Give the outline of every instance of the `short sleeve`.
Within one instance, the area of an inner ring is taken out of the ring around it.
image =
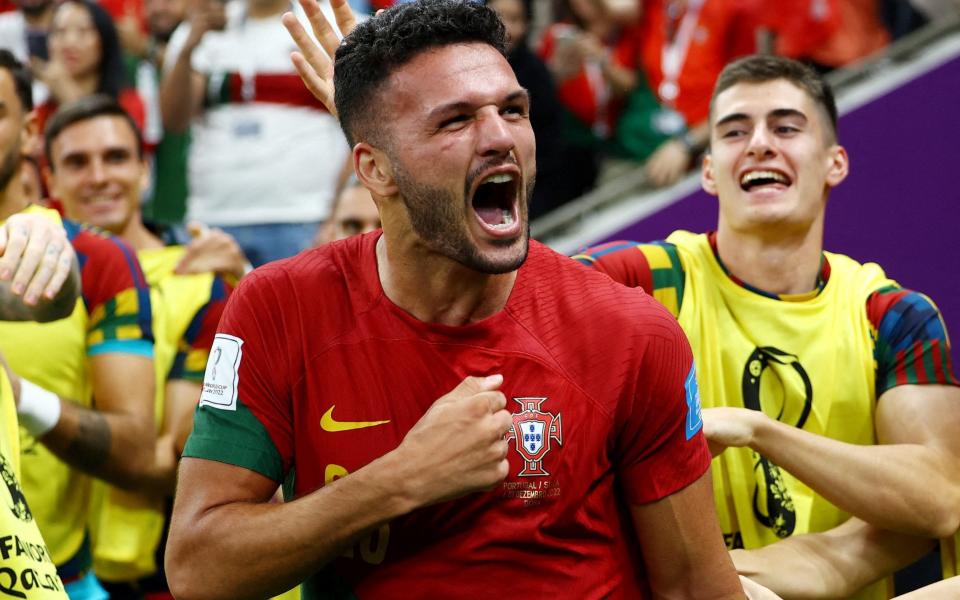
[[[231,286],[220,276],[215,276],[210,287],[208,300],[197,310],[179,342],[173,364],[168,375],[168,380],[185,380],[201,383],[204,377],[204,373],[212,344],[229,295],[232,290]]]
[[[292,412],[290,400],[291,367],[289,347],[298,347],[288,334],[299,330],[292,323],[292,317],[283,311],[286,286],[283,272],[268,266],[247,276],[228,300],[209,353],[199,405],[195,415],[193,430],[183,455],[223,462],[255,471],[277,482],[282,481],[292,464]]]
[[[65,221],[64,225],[78,256],[81,269],[82,296],[89,316],[87,330],[87,351],[89,356],[116,352],[153,357],[152,317],[149,290],[138,261],[131,248],[118,238]]]
[[[953,369],[949,339],[940,311],[930,298],[918,292],[896,287],[889,287],[874,292],[867,300],[867,315],[876,333],[875,355],[877,366],[877,398],[893,387],[906,384],[934,384],[959,385]]]
[[[692,483],[708,470],[711,458],[702,430],[702,421],[695,366],[689,344],[675,320],[663,311],[650,328],[637,372],[632,395],[617,411],[621,425],[616,442],[617,470],[629,502],[634,505],[649,503],[670,495]]]
[[[590,248],[571,258],[606,274],[615,281],[629,287],[639,287],[652,296],[675,316],[679,315],[684,291],[685,274],[676,245],[666,242],[639,243],[630,241],[614,241]]]

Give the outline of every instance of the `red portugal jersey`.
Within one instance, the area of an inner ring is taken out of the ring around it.
[[[379,232],[338,242],[262,267],[244,279],[228,302],[207,365],[201,402],[185,455],[238,465],[289,485],[289,495],[298,498],[353,472],[395,448],[436,399],[453,389],[464,377],[500,373],[515,427],[508,432],[510,473],[496,489],[421,509],[388,523],[312,576],[303,586],[304,598],[470,598],[481,597],[644,598],[649,594],[627,506],[652,502],[684,488],[705,473],[711,460],[701,430],[699,402],[691,350],[675,319],[643,291],[623,287],[534,241],[504,310],[482,321],[458,327],[421,322],[392,303],[384,293],[377,274],[375,248]]]

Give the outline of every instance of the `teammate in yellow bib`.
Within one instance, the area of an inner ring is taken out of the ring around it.
[[[141,218],[140,192],[149,168],[143,159],[140,134],[131,118],[112,100],[105,97],[89,97],[61,108],[48,125],[45,143],[50,162],[49,184],[70,218],[100,227],[118,236],[135,249],[150,289],[155,345],[155,371],[154,408],[158,431],[156,463],[149,479],[135,492],[97,482],[90,512],[94,570],[111,594],[123,597],[166,590],[158,549],[164,529],[168,499],[172,496],[180,451],[192,426],[192,417],[200,391],[208,354],[230,286],[210,270],[184,274],[198,265],[230,271],[235,277],[243,274],[244,260],[238,246],[226,234],[203,231],[191,246],[168,246],[144,225]],[[105,207],[101,197],[109,189],[113,199]]]
[[[54,321],[71,315],[80,290],[80,281],[75,254],[59,221],[43,215],[18,213],[24,194],[18,174],[20,142],[35,128],[18,96],[29,97],[30,84],[23,67],[7,50],[0,50],[0,167],[0,321]],[[0,355],[0,597],[33,600],[66,600],[63,583],[57,573],[57,568],[41,535],[29,503],[21,485],[21,470],[18,408],[22,410],[29,426],[43,429],[56,419],[58,406],[34,402],[20,388],[16,394],[12,386],[6,361]]]
[[[728,65],[718,80],[711,105],[711,149],[702,166],[703,188],[720,199],[718,231],[704,235],[676,231],[667,241],[651,244],[616,242],[594,248],[575,258],[626,284],[643,287],[676,315],[695,351],[704,411],[704,430],[714,450],[714,491],[722,529],[729,549],[764,547],[794,535],[831,530],[854,516],[873,525],[906,534],[934,537],[953,535],[960,517],[955,461],[960,460],[960,414],[955,410],[960,394],[950,362],[950,347],[940,314],[928,297],[896,286],[876,264],[862,264],[822,249],[824,215],[828,192],[845,180],[849,158],[836,139],[836,109],[830,87],[810,69],[784,58],[756,56]],[[733,553],[738,568],[773,590],[789,595],[800,570],[742,552]],[[891,592],[883,582],[861,592],[857,598],[888,598]]]

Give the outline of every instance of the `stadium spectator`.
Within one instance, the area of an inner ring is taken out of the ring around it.
[[[25,431],[21,441],[22,488],[70,598],[90,600],[106,597],[92,572],[87,527],[91,476],[128,488],[139,485],[154,463],[153,379],[152,344],[149,294],[132,250],[114,238],[82,228],[72,221],[63,221],[70,242],[79,258],[82,302],[77,300],[69,317],[44,324],[0,322],[0,349],[12,370],[11,385],[19,391],[18,411]],[[15,174],[23,140],[37,134],[35,117],[29,114],[32,104],[28,71],[7,52],[0,50],[0,100],[3,106],[4,160]],[[40,215],[60,223],[56,211],[27,205],[19,180],[6,185],[0,211],[3,215]]]
[[[739,56],[752,53],[755,49],[757,24],[754,4],[749,0],[643,0],[639,39],[643,41],[640,53],[641,68],[661,104],[655,119],[662,133],[671,137],[660,145],[646,162],[646,171],[652,184],[658,186],[668,185],[676,181],[690,168],[695,157],[706,144],[708,136],[706,121],[711,91],[717,77],[725,64]]]
[[[537,145],[538,183],[534,190],[530,206],[530,220],[534,219],[573,198],[572,190],[564,184],[564,171],[570,166],[563,163],[562,109],[551,74],[541,59],[530,49],[528,35],[531,20],[532,0],[489,0],[488,5],[496,11],[504,23],[508,38],[507,60],[516,74],[518,81],[530,94],[532,108],[530,117],[535,136],[545,142]]]
[[[186,237],[181,229],[186,213],[186,202],[188,194],[187,173],[187,157],[189,149],[189,131],[175,132],[164,130],[160,102],[160,88],[166,49],[172,34],[185,18],[187,9],[185,0],[145,0],[146,32],[141,32],[136,22],[131,19],[120,27],[121,34],[134,41],[125,44],[139,49],[132,55],[131,68],[137,90],[144,102],[146,113],[143,136],[151,149],[151,186],[144,198],[143,217],[146,222],[171,230],[177,238],[185,241]]]
[[[67,0],[57,5],[53,17],[48,40],[50,61],[33,60],[33,74],[50,89],[50,97],[36,108],[41,132],[48,118],[54,113],[59,105],[93,94],[105,94],[117,100],[134,118],[141,128],[144,121],[144,109],[142,101],[134,89],[127,85],[117,30],[109,14],[98,4],[89,0]]]
[[[94,505],[93,543],[94,570],[114,599],[166,591],[165,581],[157,572],[156,555],[164,528],[167,500],[173,495],[177,461],[190,429],[209,348],[230,287],[224,279],[209,271],[181,275],[176,272],[190,251],[185,246],[169,246],[144,226],[140,214],[140,193],[148,174],[139,132],[127,113],[108,96],[90,96],[60,108],[48,125],[45,144],[50,157],[50,187],[62,202],[68,218],[94,225],[119,236],[135,250],[151,290],[155,342],[156,412],[159,418],[156,461],[153,472],[136,493],[100,484]],[[242,274],[245,261],[236,246],[206,259],[208,267],[217,260],[219,270]],[[113,193],[109,201],[103,198],[104,193]]]
[[[890,34],[882,22],[881,2],[877,0],[836,0],[836,5],[839,11],[839,26],[833,34],[812,49],[805,58],[816,65],[818,70],[824,72],[837,68],[847,66],[882,51],[890,42]]]
[[[636,71],[640,55],[640,41],[638,27],[630,21],[633,14],[625,15],[616,10],[612,0],[565,0],[565,19],[549,26],[542,36],[539,53],[554,75],[559,101],[565,107],[561,143],[563,148],[561,182],[556,186],[564,201],[579,196],[593,189],[600,171],[600,164],[613,133],[625,98],[637,83]],[[542,143],[557,144],[554,140],[541,139]]]
[[[848,172],[848,156],[836,138],[836,108],[830,88],[812,69],[785,58],[755,56],[728,65],[717,81],[711,108],[711,148],[702,165],[703,189],[718,197],[720,218],[715,234],[674,233],[664,242],[645,244],[615,242],[588,251],[577,258],[627,285],[643,287],[670,309],[691,339],[708,405],[704,412],[704,430],[715,452],[716,500],[724,536],[730,548],[758,548],[792,535],[825,530],[843,523],[851,514],[880,527],[927,537],[951,536],[960,524],[960,489],[955,478],[960,442],[955,433],[960,423],[955,407],[960,395],[952,368],[947,334],[937,309],[924,295],[898,287],[876,264],[860,265],[848,257],[822,251],[824,216],[829,191],[842,183]],[[882,584],[859,597],[885,597]]]
[[[0,48],[7,48],[21,62],[28,63],[34,58],[44,61],[48,60],[48,35],[55,6],[54,0],[16,0],[16,10],[0,14]],[[43,83],[35,78],[33,85],[34,102],[38,104],[43,103],[50,92]]]
[[[190,127],[192,136],[188,161],[189,196],[187,206],[187,218],[222,227],[236,239],[254,266],[295,254],[308,246],[320,222],[327,218],[335,189],[337,175],[348,150],[334,118],[302,87],[288,59],[292,45],[280,22],[280,15],[291,8],[290,0],[232,0],[225,5],[217,0],[200,0],[193,16],[176,30],[168,47],[161,93],[161,107],[165,130],[179,133]]]
[[[336,70],[291,14],[283,19],[303,52],[294,59],[309,86],[342,120],[360,180],[370,189],[383,219],[383,232],[349,238],[256,271],[240,286],[224,314],[214,347],[225,359],[208,364],[200,406],[183,461],[166,560],[173,590],[180,597],[226,598],[268,595],[305,579],[304,597],[323,597],[333,588],[346,595],[385,597],[566,596],[597,595],[703,597],[743,597],[712,515],[707,449],[700,435],[690,351],[674,321],[650,299],[582,269],[528,238],[525,205],[534,176],[534,136],[527,117],[528,99],[506,61],[502,24],[488,7],[457,0],[424,1],[393,7],[359,26],[338,46],[315,3],[303,1],[328,56],[336,50]],[[293,502],[267,503],[296,462]],[[354,20],[344,0],[334,2],[339,28],[349,33]],[[633,538],[643,555],[629,550]]]
[[[355,235],[369,233],[381,227],[379,213],[370,193],[355,176],[351,175],[334,201],[330,217],[320,228],[314,241],[314,247],[325,243],[342,239]]]

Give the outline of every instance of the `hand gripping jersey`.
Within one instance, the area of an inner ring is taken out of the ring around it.
[[[19,435],[13,393],[5,369],[0,368],[0,597],[23,598],[30,600],[67,600],[61,581],[19,483],[20,477]]]
[[[155,416],[158,429],[163,421],[166,385],[169,380],[183,379],[201,383],[205,363],[229,289],[225,281],[211,273],[184,275],[174,274],[174,269],[187,250],[183,245],[141,250],[136,254],[150,288],[155,346]],[[94,568],[97,576],[106,581],[117,582],[132,581],[157,572],[156,552],[162,537],[166,514],[166,499],[123,490],[95,480],[93,500],[91,504],[91,531]]]
[[[81,226],[71,221],[63,221],[64,226],[77,254],[81,270],[82,293],[71,316],[51,323],[0,322],[0,349],[14,372],[48,390],[85,407],[93,405],[88,359],[99,354],[122,353],[153,356],[149,293],[140,268],[131,249],[116,238]],[[78,553],[85,538],[91,478],[69,467],[22,429],[21,456],[23,467],[22,484],[32,510],[55,563],[61,567]],[[29,207],[27,211],[42,212],[59,221],[57,212],[37,207]],[[72,565],[81,571],[90,565]]]
[[[482,321],[459,327],[420,322],[385,296],[376,271],[376,233],[344,240],[259,269],[243,280],[227,306],[208,362],[200,404],[185,455],[238,465],[287,484],[288,496],[301,497],[355,471],[395,448],[436,399],[453,389],[465,376],[501,373],[514,425],[508,434],[510,474],[495,490],[424,508],[385,524],[304,583],[304,598],[428,598],[483,597],[645,598],[648,591],[626,506],[651,502],[680,490],[705,473],[710,457],[700,430],[699,400],[689,346],[672,316],[642,292],[619,286],[533,241],[504,310]]]
[[[821,273],[821,291],[799,297],[779,299],[734,280],[718,261],[708,236],[676,231],[665,244],[611,244],[593,249],[576,258],[593,265],[624,284],[644,287],[675,314],[691,342],[700,373],[704,407],[731,406],[763,411],[770,417],[820,435],[855,444],[875,444],[874,417],[877,397],[885,390],[904,383],[956,383],[949,365],[946,335],[936,309],[921,295],[899,289],[876,264],[861,265],[842,255],[825,253],[826,274]],[[728,548],[761,548],[786,536],[828,530],[849,517],[775,464],[748,448],[729,448],[713,462],[715,501]],[[889,598],[886,581],[864,590],[857,598]]]

